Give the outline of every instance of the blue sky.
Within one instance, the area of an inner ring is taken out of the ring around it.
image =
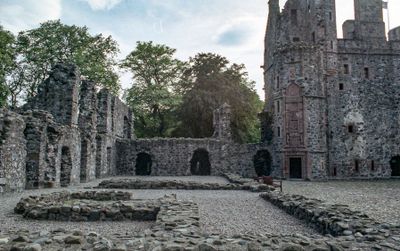
[[[262,71],[259,66],[263,64],[263,44],[267,15],[267,0],[251,0],[247,1],[239,0],[0,0],[0,24],[15,33],[19,31],[37,27],[39,23],[51,19],[58,19],[67,24],[86,25],[93,34],[101,33],[105,35],[111,35],[118,41],[121,51],[119,58],[123,58],[135,48],[136,41],[151,41],[164,44],[177,49],[177,57],[185,61],[199,52],[214,52],[225,56],[232,62],[245,64],[251,78],[257,82],[257,92],[264,99]],[[353,18],[353,5],[351,0],[336,0],[337,6],[338,27],[340,27],[344,20]],[[130,75],[126,73],[121,73],[121,83],[126,89],[130,84]],[[400,9],[400,0],[391,0],[390,9],[393,14]],[[391,28],[400,25],[400,17],[391,14]],[[282,5],[287,1],[281,0]]]

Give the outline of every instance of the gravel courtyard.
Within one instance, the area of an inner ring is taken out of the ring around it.
[[[338,181],[318,182],[284,181],[283,186],[284,193],[299,194],[307,197],[320,199],[332,203],[349,205],[352,209],[361,211],[367,214],[371,217],[383,222],[395,223],[400,224],[400,179],[394,180],[364,181]]]
[[[154,199],[162,197],[167,194],[176,194],[179,200],[191,200],[198,203],[202,226],[205,232],[229,235],[252,233],[254,234],[263,233],[273,233],[290,234],[301,233],[311,235],[317,235],[316,232],[297,219],[285,213],[259,197],[257,193],[253,193],[245,191],[200,191],[178,190],[130,190],[136,199]],[[8,229],[19,228],[41,231],[48,231],[53,229],[62,228],[68,230],[93,231],[105,235],[120,235],[121,238],[130,236],[134,231],[144,231],[152,226],[153,222],[60,222],[27,220],[13,213],[13,208],[21,197],[63,190],[64,189],[52,189],[50,190],[32,190],[17,194],[7,195],[0,198],[0,232]],[[185,177],[181,178],[173,177],[159,177],[151,178],[147,177],[141,179],[158,179],[169,180],[180,179],[201,182],[209,182],[224,183],[228,182],[224,178],[214,177]],[[69,191],[81,190],[88,187],[97,185],[101,180],[68,188]]]

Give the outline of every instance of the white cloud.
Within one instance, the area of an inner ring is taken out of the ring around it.
[[[36,27],[40,23],[48,20],[52,20],[61,18],[62,10],[61,4],[61,0],[41,0],[39,5],[37,0],[19,0],[12,2],[0,2],[0,24],[9,30],[15,33],[24,30]]]
[[[86,1],[90,6],[93,10],[97,11],[98,10],[109,10],[111,9],[120,3],[123,0],[86,0]]]

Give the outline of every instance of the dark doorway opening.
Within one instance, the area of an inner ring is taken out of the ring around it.
[[[87,180],[87,173],[88,155],[89,151],[88,146],[89,148],[88,142],[87,140],[83,140],[81,143],[81,161],[80,178],[80,182],[86,182]]]
[[[71,158],[70,151],[68,147],[62,147],[61,163],[60,178],[60,183],[61,187],[67,187],[71,182],[72,161]]]
[[[192,158],[190,162],[191,166],[191,174],[194,175],[206,176],[211,175],[211,164],[209,158],[209,154],[207,150],[203,149],[197,149],[193,154]]]
[[[135,169],[135,174],[139,176],[147,176],[151,175],[151,172],[152,160],[150,155],[146,153],[140,153],[137,155]]]
[[[271,174],[271,163],[272,159],[270,153],[266,150],[259,150],[253,158],[253,160],[255,171],[258,177],[265,176],[270,176]]]
[[[96,137],[96,159],[95,176],[97,178],[101,178],[102,174],[102,141],[101,137]]]
[[[400,156],[396,156],[392,158],[390,162],[391,169],[392,171],[391,176],[395,177],[400,176]]]
[[[302,159],[300,158],[290,158],[290,178],[295,179],[301,179],[302,177]]]

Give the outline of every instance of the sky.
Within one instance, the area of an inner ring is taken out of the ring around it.
[[[122,59],[134,49],[137,41],[152,41],[156,43],[165,44],[178,50],[176,56],[182,60],[186,60],[200,52],[211,52],[220,54],[228,58],[232,62],[245,64],[250,78],[256,82],[257,93],[264,99],[263,84],[263,73],[260,67],[263,63],[264,40],[268,11],[268,0],[120,0],[0,0],[0,25],[16,34],[20,31],[38,27],[40,23],[49,20],[60,19],[63,23],[71,25],[87,26],[92,34],[110,35],[119,43],[121,52],[118,57]],[[337,15],[339,38],[341,34],[341,25],[345,20],[354,18],[353,0],[336,0]],[[390,21],[391,29],[400,25],[400,15],[396,15],[400,10],[400,0],[389,0]],[[120,72],[120,79],[123,89],[131,86],[131,74]],[[280,0],[282,8],[287,0]],[[387,18],[386,11],[384,11],[385,22]]]

